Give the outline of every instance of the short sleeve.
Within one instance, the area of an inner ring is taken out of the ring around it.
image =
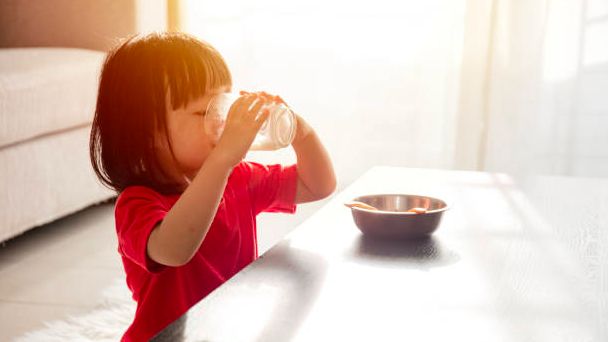
[[[147,271],[153,273],[161,271],[165,266],[155,262],[147,254],[147,244],[149,236],[156,225],[162,221],[170,209],[163,199],[163,196],[148,188],[139,186],[126,188],[118,197],[115,207],[116,230],[118,235],[119,249],[122,255]]]
[[[248,182],[248,188],[254,213],[256,215],[262,212],[275,212],[294,213],[296,209],[295,199],[297,187],[297,169],[296,165],[284,166],[279,164],[273,165],[264,165],[252,162],[242,163],[244,168]]]

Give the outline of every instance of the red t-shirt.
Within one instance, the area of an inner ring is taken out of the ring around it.
[[[228,279],[257,258],[256,215],[262,211],[295,213],[295,196],[297,184],[297,173],[295,165],[284,167],[280,165],[267,166],[251,162],[242,162],[235,167],[229,177],[223,196],[212,224],[197,253],[187,264],[180,267],[170,267],[156,263],[147,256],[146,247],[148,238],[152,230],[166,215],[180,195],[163,195],[149,188],[141,186],[128,187],[118,197],[115,208],[116,227],[119,245],[118,250],[122,258],[127,282],[137,306],[134,321],[123,336],[123,341],[147,341],[183,314],[191,307]]]

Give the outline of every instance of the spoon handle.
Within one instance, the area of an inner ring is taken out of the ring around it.
[[[372,210],[379,210],[373,206],[367,204],[359,201],[352,201],[344,203],[345,206],[350,208],[354,207],[358,207],[363,209]]]
[[[427,212],[427,208],[415,207],[404,212],[419,214],[423,214]]]

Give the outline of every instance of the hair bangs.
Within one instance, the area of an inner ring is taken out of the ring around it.
[[[224,87],[231,87],[232,83],[231,75],[225,61],[217,51],[209,45],[199,41],[187,42],[195,45],[195,49],[193,46],[185,46],[172,52],[180,54],[179,58],[170,58],[175,62],[166,66],[165,75],[167,86],[171,95],[171,105],[173,109],[181,108],[186,105],[192,100],[202,96],[209,90]]]

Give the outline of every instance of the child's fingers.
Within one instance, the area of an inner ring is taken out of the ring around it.
[[[262,91],[255,93],[249,93],[242,91],[240,92],[242,93],[251,94],[255,94],[260,96],[266,100],[267,100],[270,102],[277,103],[281,103],[286,105],[286,102],[278,95],[272,95],[264,91]]]
[[[260,97],[266,101],[270,103],[275,103],[287,105],[287,103],[278,95],[272,95],[264,91],[256,92],[257,93],[252,93],[240,90],[240,94],[243,95],[251,95]]]
[[[234,113],[233,115],[240,116],[241,116],[247,113],[252,104],[256,99],[257,98],[255,95],[251,94],[247,94],[238,98],[232,106],[230,111]]]
[[[266,99],[270,102],[275,103],[281,103],[286,104],[285,102],[280,96],[276,95],[272,95],[264,91],[261,91],[260,94]]]
[[[266,101],[264,99],[260,98],[256,98],[254,103],[252,107],[249,111],[249,114],[255,116],[253,117],[257,117],[260,110],[264,105]]]
[[[266,110],[263,110],[262,114],[257,117],[256,120],[256,129],[258,129],[259,130],[264,123],[268,118],[270,114],[270,112],[268,109],[264,109]]]
[[[284,100],[278,95],[275,95],[273,99],[274,99],[275,102],[286,104]]]

